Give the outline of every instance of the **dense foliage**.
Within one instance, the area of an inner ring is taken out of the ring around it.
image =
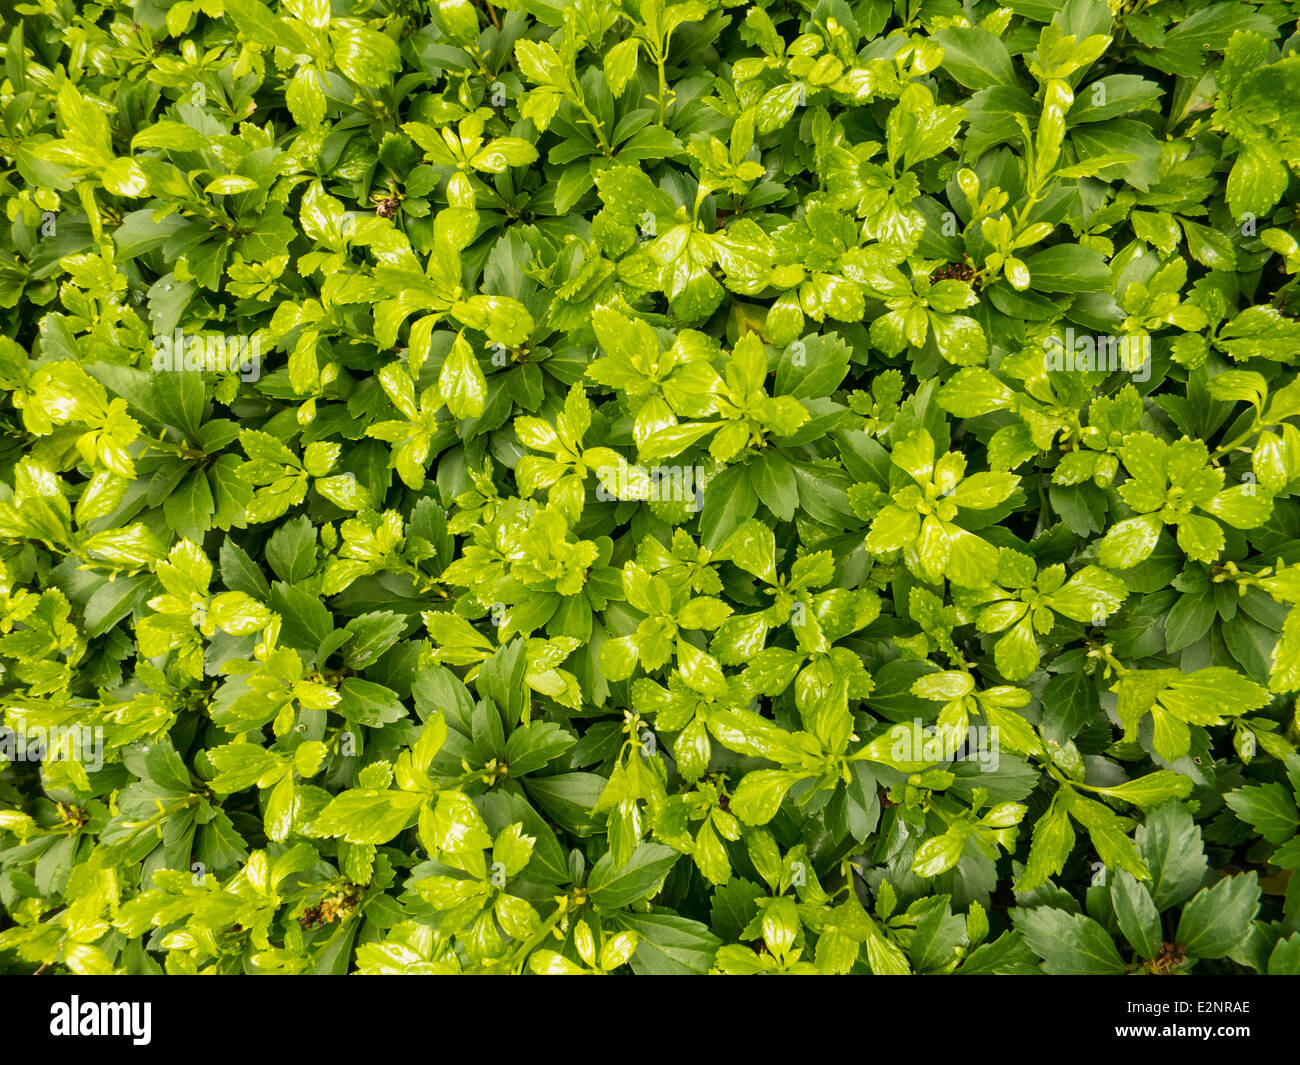
[[[1155,0],[678,0],[282,0],[36,0],[7,18],[0,100],[0,387],[0,961],[9,972],[837,972],[841,973],[1300,972],[1300,763],[1294,696],[1300,688],[1300,336],[1295,168],[1300,167],[1300,67],[1292,1]]]

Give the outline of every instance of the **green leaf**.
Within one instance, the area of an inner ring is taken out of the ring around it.
[[[1284,843],[1294,835],[1300,826],[1300,815],[1291,794],[1281,785],[1275,782],[1238,788],[1224,797],[1226,803],[1240,819],[1249,824],[1268,841],[1277,844]]]
[[[673,848],[651,843],[643,843],[635,849],[628,861],[620,868],[615,867],[612,854],[608,853],[593,866],[587,884],[593,902],[602,910],[616,910],[652,896],[668,872],[680,856]]]
[[[1190,778],[1168,770],[1160,770],[1116,786],[1096,788],[1097,792],[1111,798],[1118,798],[1144,809],[1149,809],[1173,799],[1184,799],[1192,792],[1193,782]]]
[[[476,359],[462,334],[457,336],[439,374],[438,387],[448,408],[455,418],[475,418],[482,414],[485,406],[487,390],[486,381]]]
[[[1110,882],[1110,898],[1117,922],[1124,935],[1140,958],[1153,959],[1159,955],[1162,945],[1160,915],[1147,889],[1124,870],[1119,870]]]
[[[1109,282],[1110,270],[1100,253],[1083,245],[1061,244],[1025,257],[1023,261],[1030,273],[1031,283],[1035,290],[1054,293],[1077,293],[1103,290]]]
[[[1191,897],[1203,880],[1207,865],[1200,833],[1186,807],[1176,802],[1168,802],[1150,811],[1145,822],[1136,832],[1137,849],[1151,873],[1150,889],[1157,908],[1164,911]]]
[[[759,500],[750,483],[747,468],[737,466],[729,468],[710,480],[704,496],[700,519],[700,533],[703,544],[711,549],[718,549],[738,527],[756,512]]]
[[[962,85],[971,89],[983,89],[998,85],[1016,87],[1016,77],[1010,54],[1004,44],[993,34],[984,29],[970,26],[951,28],[937,32],[934,38],[944,49],[942,69],[948,72]]]
[[[1050,975],[1095,975],[1123,973],[1125,966],[1110,937],[1103,927],[1089,917],[1048,907],[1016,910],[1016,927],[1029,947],[1042,961],[1042,969]]]
[[[382,844],[388,842],[409,825],[422,804],[422,796],[403,792],[358,789],[344,792],[330,800],[313,821],[313,831],[326,836],[339,836],[354,844]]]
[[[1085,827],[1101,861],[1108,867],[1123,870],[1141,880],[1149,880],[1151,875],[1133,842],[1127,834],[1118,816],[1102,804],[1074,794],[1067,806],[1072,817]]]
[[[1141,515],[1120,522],[1111,528],[1101,540],[1098,557],[1103,567],[1113,569],[1128,569],[1147,559],[1154,550],[1164,524],[1154,515]]]
[[[1174,938],[1189,954],[1199,958],[1220,958],[1232,951],[1247,935],[1259,906],[1259,887],[1257,873],[1253,872],[1225,877],[1214,885],[1198,892],[1183,909]]]
[[[1060,872],[1074,847],[1075,836],[1065,807],[1053,804],[1034,825],[1029,855],[1016,886],[1021,893],[1031,891],[1047,882],[1049,878]]]
[[[775,815],[784,797],[791,787],[801,779],[801,774],[777,770],[757,770],[746,774],[731,799],[732,811],[745,823],[751,825],[762,825],[768,823]]]

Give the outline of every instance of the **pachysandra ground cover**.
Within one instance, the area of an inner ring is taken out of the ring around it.
[[[509,0],[199,0],[14,4],[0,32],[0,887],[0,969],[25,973],[1300,973],[1300,763],[1295,698],[1300,686],[1300,295],[1294,169],[1300,165],[1300,68],[1293,3],[1231,0],[774,0]]]

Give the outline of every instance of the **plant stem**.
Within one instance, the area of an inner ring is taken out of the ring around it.
[[[665,58],[662,51],[657,58],[658,84],[658,111],[657,122],[661,127],[665,124],[667,87],[665,69]]]

